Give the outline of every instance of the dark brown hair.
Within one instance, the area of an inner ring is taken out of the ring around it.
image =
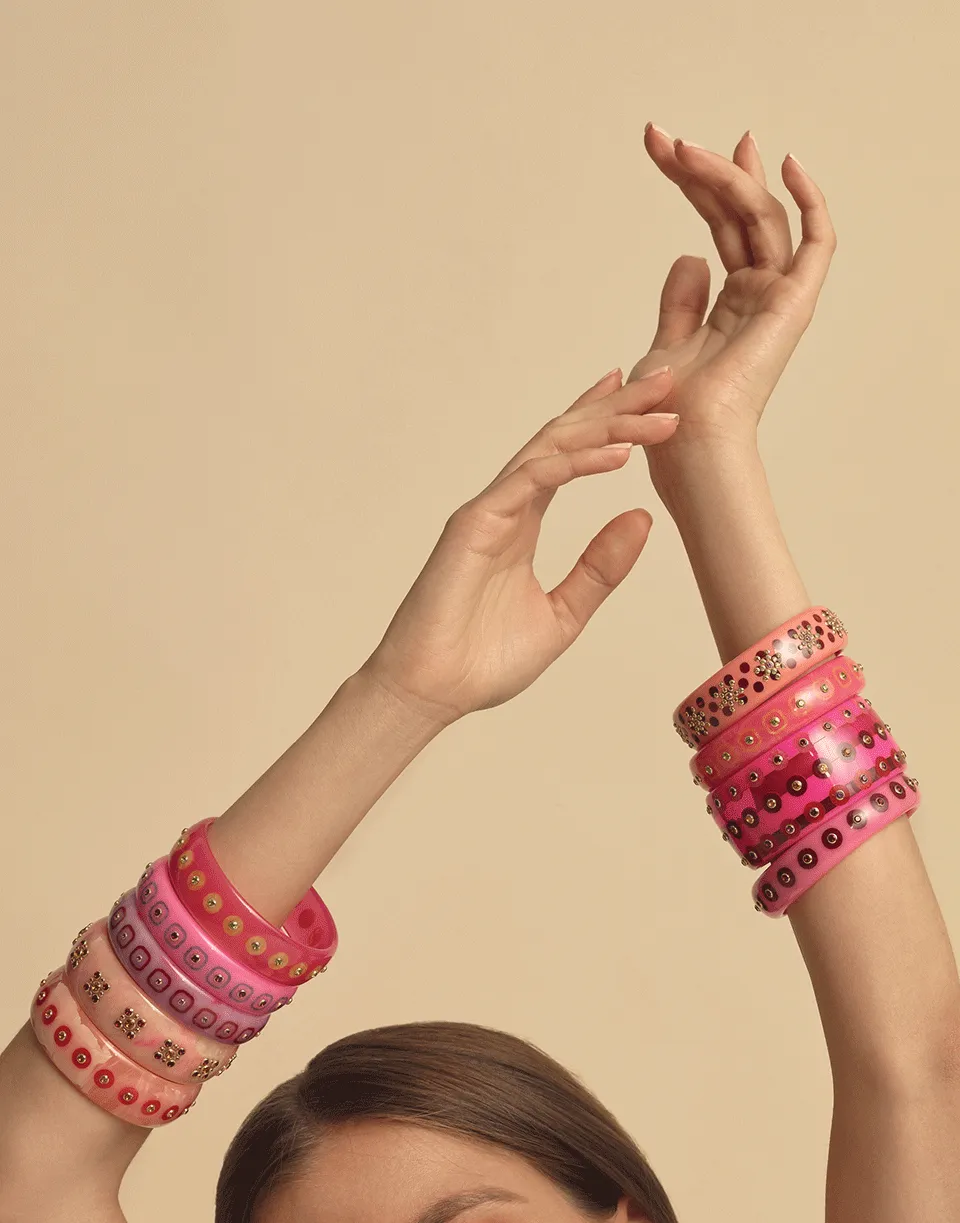
[[[515,1036],[470,1024],[439,1022],[388,1026],[345,1037],[317,1054],[300,1074],[276,1087],[247,1117],[226,1153],[217,1188],[215,1223],[252,1223],[255,1208],[275,1186],[296,1176],[305,1156],[332,1126],[364,1119],[403,1120],[500,1147],[520,1156],[563,1191],[585,1212],[608,1218],[625,1197],[652,1223],[677,1223],[664,1190],[639,1149],[619,1123],[577,1079],[542,1051]]]

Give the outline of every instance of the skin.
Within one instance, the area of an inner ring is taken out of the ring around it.
[[[757,428],[770,394],[810,320],[836,244],[822,193],[794,159],[784,160],[781,179],[800,211],[802,242],[795,251],[785,208],[766,188],[759,152],[747,133],[730,159],[672,139],[651,124],[644,134],[648,155],[708,222],[727,277],[712,309],[706,262],[685,255],[674,264],[663,288],[659,321],[650,350],[627,378],[616,369],[550,420],[479,494],[450,517],[430,557],[367,663],[346,680],[311,726],[224,815],[211,832],[215,853],[237,886],[268,918],[281,921],[394,779],[443,730],[471,712],[501,704],[529,686],[572,642],[634,567],[652,523],[642,508],[621,513],[591,541],[559,587],[544,592],[532,573],[540,521],[561,485],[624,466],[631,450],[606,448],[622,441],[644,446],[655,488],[675,522],[691,562],[720,657],[727,661],[812,602],[781,532],[757,445]],[[789,916],[815,991],[833,1071],[834,1110],[825,1199],[826,1223],[942,1223],[960,1215],[960,982],[950,942],[910,825],[902,819],[866,843],[791,908]],[[300,1177],[265,1204],[256,1223],[301,1219],[338,1223],[412,1223],[436,1199],[487,1183],[527,1199],[476,1206],[463,1215],[471,1223],[583,1220],[550,1183],[511,1156],[408,1125],[372,1121],[329,1135],[311,1152]],[[118,1223],[118,1184],[146,1135],[101,1112],[65,1084],[24,1030],[0,1057],[0,1223],[33,1219],[41,1191],[52,1221]],[[289,844],[283,868],[265,849],[279,837]],[[637,1217],[623,1201],[615,1223]]]

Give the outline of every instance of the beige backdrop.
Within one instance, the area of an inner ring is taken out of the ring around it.
[[[952,928],[960,929],[955,877],[960,843],[947,764],[958,727],[947,713],[955,640],[956,344],[956,8],[932,3],[742,0],[737,4],[488,0],[484,3],[38,3],[6,3],[0,16],[2,324],[4,939],[3,1039],[20,1025],[38,978],[188,822],[222,811],[296,737],[375,642],[451,509],[482,486],[525,437],[607,369],[646,350],[662,278],[677,253],[708,253],[706,228],[642,154],[643,121],[725,150],[751,125],[773,169],[792,150],[828,191],[841,248],[818,316],[770,408],[763,443],[789,536],[812,590],[844,615],[874,699],[909,750],[927,797],[917,825]],[[673,702],[714,666],[713,647],[675,531],[653,497],[639,453],[627,470],[565,491],[552,510],[542,546],[542,580],[556,581],[600,523],[633,503],[659,514],[643,564],[576,647],[524,697],[451,730],[392,790],[321,881],[343,931],[338,962],[181,1124],[152,1139],[126,1184],[124,1203],[134,1223],[166,1221],[171,1176],[192,1190],[189,1220],[207,1220],[221,1152],[247,1108],[330,1039],[367,1025],[440,1016],[498,1025],[532,1039],[580,1073],[640,1139],[686,1222],[818,1219],[831,1103],[817,1016],[789,927],[756,916],[743,872],[704,814],[668,717]]]

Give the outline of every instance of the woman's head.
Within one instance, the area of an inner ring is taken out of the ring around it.
[[[635,1144],[607,1110],[569,1073],[541,1051],[513,1036],[468,1024],[424,1023],[381,1028],[347,1037],[319,1053],[298,1076],[278,1086],[247,1118],[226,1154],[218,1185],[215,1223],[440,1223],[582,1223],[586,1221],[677,1223],[664,1191]]]

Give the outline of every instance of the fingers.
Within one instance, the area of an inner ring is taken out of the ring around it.
[[[817,293],[827,274],[837,243],[836,235],[823,194],[814,182],[792,155],[788,155],[782,166],[782,179],[800,210],[802,239],[795,255],[790,276],[810,292]]]
[[[513,517],[542,497],[545,510],[548,498],[544,497],[580,477],[620,469],[628,460],[633,446],[628,445],[594,447],[531,458],[511,473],[487,488],[478,499],[475,507],[500,518]],[[663,441],[673,429],[663,425]]]
[[[675,150],[678,163],[700,186],[710,189],[735,214],[748,237],[753,266],[769,267],[785,273],[791,269],[793,258],[793,247],[788,218],[785,207],[745,170],[722,156],[690,143],[676,140]]]
[[[766,175],[756,142],[749,129],[742,137],[735,148],[732,159],[734,163],[751,175],[762,187],[766,188]]]
[[[561,630],[564,649],[576,638],[600,606],[632,570],[645,545],[653,521],[646,510],[636,509],[622,514],[607,524],[592,540],[568,575],[547,596],[554,609]]]
[[[653,350],[664,349],[681,342],[696,333],[703,323],[710,299],[710,269],[705,259],[692,256],[681,256],[671,267],[661,293],[658,326],[651,346]]]
[[[622,385],[623,375],[619,367],[605,375],[579,397],[571,407],[575,408],[603,398]]]
[[[675,183],[708,225],[722,263],[727,273],[752,264],[752,258],[749,240],[734,210],[713,190],[679,160],[674,141],[665,131],[649,123],[645,130],[644,141],[648,154],[665,176]]]

